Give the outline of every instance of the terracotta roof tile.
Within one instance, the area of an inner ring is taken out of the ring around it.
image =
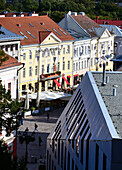
[[[6,17],[0,18],[0,24],[4,27],[17,34],[23,35],[27,36],[21,42],[22,45],[34,44],[38,44],[39,34],[38,36],[39,31],[48,31],[46,30],[53,32],[57,37],[63,41],[74,40],[74,38],[64,30],[57,24],[51,19],[46,15],[47,16],[35,16],[17,17]],[[60,30],[61,28],[66,34],[66,35]],[[28,30],[29,32],[29,33],[27,32]]]
[[[90,18],[86,15],[82,16],[84,15],[80,15],[74,16],[76,15],[71,15],[78,24],[84,29],[93,37],[97,36],[94,30],[94,27],[98,27],[102,28],[102,27]]]
[[[4,69],[16,66],[22,65],[22,63],[18,62],[18,60],[14,58],[13,57],[6,54],[6,56],[10,57],[8,59],[7,61],[6,59],[5,63],[4,61],[0,67],[0,71],[2,69]]]

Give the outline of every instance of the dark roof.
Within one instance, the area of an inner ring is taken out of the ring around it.
[[[40,31],[39,34],[39,39],[40,43],[44,41],[44,39],[52,32],[46,31]]]
[[[106,76],[109,76],[109,83],[108,83],[104,86],[100,85],[102,84],[102,73],[94,72],[93,75],[94,78],[100,93],[105,104],[109,114],[111,118],[115,128],[119,136],[122,137],[122,73],[120,72],[108,72],[107,71]],[[113,96],[113,88],[116,88],[116,96]]]
[[[3,65],[0,66],[0,70],[5,69],[12,67],[19,66],[23,64],[19,62],[18,61],[18,60],[14,58],[13,57],[6,54],[7,57],[8,55],[8,60],[7,60],[1,64]]]
[[[23,37],[19,35],[14,33],[15,32],[12,32],[5,28],[1,26],[0,29],[1,34],[0,35],[0,41],[7,41],[14,40],[18,40],[25,39]]]
[[[25,37],[21,42],[22,45],[34,44],[38,44],[39,43],[39,39],[38,35],[39,31],[50,31],[54,33],[61,41],[65,41],[74,40],[74,38],[69,34],[65,32],[62,28],[46,15],[47,16],[34,16],[16,17],[1,17],[0,19],[0,23],[3,27],[8,28],[9,28],[9,30],[15,33]],[[64,31],[61,31],[62,30]]]
[[[84,29],[93,37],[97,36],[96,32],[95,32],[94,28],[102,28],[102,27],[90,18],[86,15],[82,16],[84,15],[80,15],[74,16],[76,15],[71,15],[78,24]]]

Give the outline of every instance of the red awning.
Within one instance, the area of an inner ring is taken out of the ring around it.
[[[56,79],[53,80],[57,85],[59,88],[61,85]]]
[[[75,77],[79,75],[80,74],[76,74],[76,75],[73,76]]]
[[[71,78],[70,74],[69,76],[68,74],[67,78]]]
[[[67,84],[67,85],[71,85],[70,84],[65,77],[62,77]]]

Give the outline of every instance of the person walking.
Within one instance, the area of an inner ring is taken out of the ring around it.
[[[47,111],[47,120],[49,120],[49,113]]]
[[[35,122],[35,127],[34,132],[37,131],[38,133],[37,127],[38,129],[38,126]]]

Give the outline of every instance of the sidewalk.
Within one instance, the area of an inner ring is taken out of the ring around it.
[[[35,122],[38,126],[37,130],[35,133],[35,140],[34,142],[30,142],[27,147],[28,147],[28,165],[27,163],[28,170],[38,170],[38,168],[41,163],[42,162],[43,165],[44,161],[46,165],[46,148],[47,138],[49,134],[52,130],[54,128],[55,124],[58,119],[64,108],[59,108],[49,113],[49,120],[47,120],[47,115],[46,113],[40,114],[42,115],[26,117],[23,121],[23,125],[19,127],[18,133],[24,134],[23,133],[28,126],[29,132],[31,135],[34,130],[34,128]],[[21,159],[26,156],[25,155],[26,146],[25,141],[22,145],[19,141],[19,138],[17,141],[17,155],[19,159]],[[42,141],[41,146],[39,146],[39,136],[41,137]],[[40,161],[40,155],[42,159],[41,158],[41,162]],[[35,161],[36,159],[37,161],[37,162]]]

